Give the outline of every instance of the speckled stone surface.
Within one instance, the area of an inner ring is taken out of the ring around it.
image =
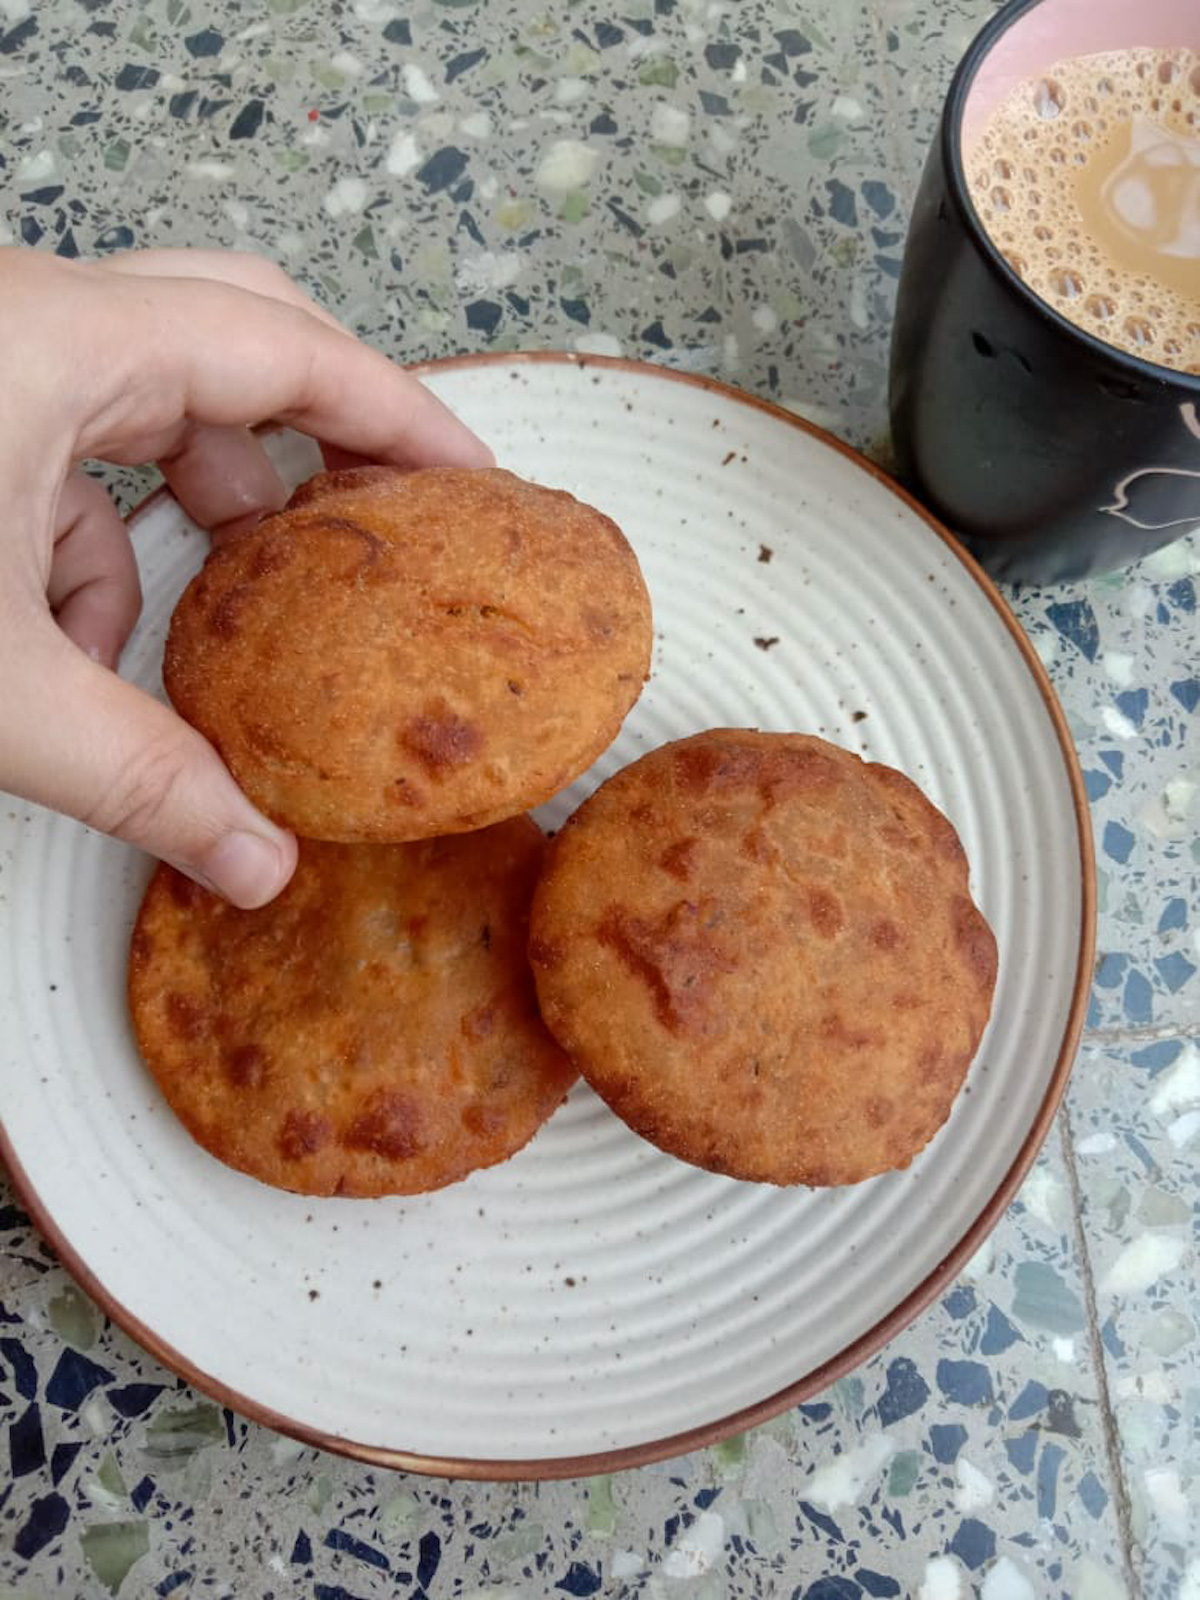
[[[1018,1200],[957,1286],[879,1356],[819,1399],[719,1448],[615,1478],[547,1485],[463,1485],[383,1474],[292,1444],[190,1392],[109,1326],[57,1267],[0,1180],[0,1596],[364,1599],[394,1595],[504,1600],[573,1595],[841,1600],[906,1594],[928,1600],[1200,1596],[1200,1295],[1195,1247],[1200,1141],[1200,839],[1196,588],[1200,546],[1193,538],[1110,580],[1018,595],[1015,603],[1063,699],[1087,774],[1101,871],[1100,951],[1085,1042],[1064,1111]],[[163,242],[240,246],[271,253],[359,331],[402,359],[464,350],[554,347],[635,355],[721,376],[792,405],[856,444],[884,453],[886,340],[909,205],[951,66],[991,8],[989,1],[635,0],[618,10],[581,3],[269,0],[262,6],[180,0],[0,0],[0,234],[71,255]]]

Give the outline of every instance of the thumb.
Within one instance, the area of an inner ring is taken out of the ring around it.
[[[144,848],[247,910],[264,904],[282,890],[296,867],[296,840],[258,812],[237,786],[211,745],[172,711],[102,667],[72,644],[46,617],[2,655],[7,691],[0,714],[0,785],[31,800],[76,817],[89,826]]]

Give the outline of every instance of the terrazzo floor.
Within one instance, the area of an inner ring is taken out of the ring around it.
[[[1063,1111],[1019,1198],[954,1288],[878,1356],[817,1400],[709,1451],[609,1478],[540,1485],[458,1484],[377,1472],[275,1436],[186,1389],[109,1325],[61,1271],[2,1182],[0,1189],[0,1598],[142,1597],[529,1600],[567,1595],[845,1600],[866,1596],[999,1600],[1200,1597],[1196,1216],[1200,1199],[1200,982],[1196,595],[1200,542],[1193,536],[1119,576],[1014,598],[1065,707],[1086,774],[1101,873],[1100,950],[1085,1039]],[[460,350],[550,348],[635,356],[721,377],[779,401],[886,460],[885,373],[889,324],[909,205],[952,66],[992,7],[986,1],[634,0],[622,7],[509,0],[269,0],[263,5],[177,0],[0,0],[0,238],[71,256],[162,243],[237,246],[271,254],[362,335],[403,360]],[[127,472],[110,480],[128,502],[145,481]]]

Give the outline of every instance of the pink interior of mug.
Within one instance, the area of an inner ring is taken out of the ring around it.
[[[1039,74],[1063,58],[1138,47],[1157,48],[1184,46],[1200,49],[1200,0],[1043,0],[1003,32],[979,67],[965,102],[962,123],[962,146],[969,150],[989,112],[1023,79]]]

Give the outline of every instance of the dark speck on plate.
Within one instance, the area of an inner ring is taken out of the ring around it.
[[[852,722],[859,723],[867,718],[868,713],[863,710],[856,710],[852,715]]]
[[[723,459],[721,463],[722,466],[726,466],[736,458],[736,451],[730,450]]]
[[[780,642],[779,637],[775,636],[767,637],[757,636],[753,639],[756,647],[763,651],[767,651]]]
[[[319,1291],[315,1289],[308,1289],[308,1297],[311,1302],[315,1302],[319,1297]]]
[[[773,548],[765,544],[760,544],[758,558],[759,562],[765,564],[770,562],[774,553]]]

